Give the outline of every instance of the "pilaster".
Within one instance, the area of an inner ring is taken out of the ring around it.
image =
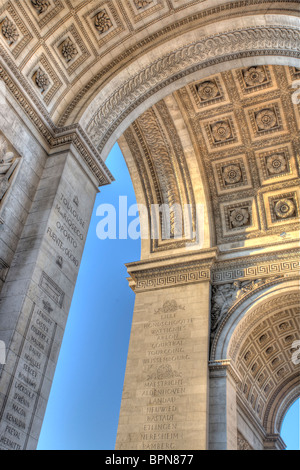
[[[127,266],[131,277],[131,284],[136,293],[136,299],[122,401],[116,448],[120,450],[178,450],[207,449],[208,423],[208,367],[210,308],[210,277],[211,267],[216,256],[216,250],[212,249],[203,252],[136,263]]]
[[[209,450],[237,450],[237,415],[236,392],[236,386],[240,379],[237,373],[232,366],[229,360],[221,360],[219,361],[210,361],[209,366],[210,373],[209,378],[210,391],[209,408],[210,421],[209,426]]]
[[[82,165],[74,146],[65,144],[48,157],[44,169],[3,287],[0,305],[0,337],[6,346],[6,364],[0,367],[0,448],[12,450],[24,449],[28,450],[36,448],[56,365],[79,268],[98,186],[97,180],[86,166]]]

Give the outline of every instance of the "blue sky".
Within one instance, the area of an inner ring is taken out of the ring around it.
[[[96,234],[96,226],[100,219],[95,215],[99,204],[108,203],[118,207],[119,196],[128,196],[128,206],[137,203],[125,161],[117,144],[106,162],[116,181],[110,185],[102,188],[97,197],[68,320],[37,450],[113,450],[115,445],[128,347],[134,304],[134,295],[128,285],[125,263],[140,260],[140,240],[99,240]],[[299,399],[288,414],[283,427],[282,436],[289,449],[299,449]]]

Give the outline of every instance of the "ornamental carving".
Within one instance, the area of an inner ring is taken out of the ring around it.
[[[50,83],[50,81],[48,76],[40,67],[34,75],[34,80],[37,86],[41,91],[43,93],[49,87]]]
[[[239,207],[230,211],[229,219],[231,227],[231,228],[235,228],[242,227],[250,225],[251,221],[251,216],[250,212],[249,207]]]
[[[248,51],[274,50],[274,48],[282,54],[287,50],[291,50],[291,40],[295,51],[299,50],[299,38],[300,32],[292,28],[280,27],[259,27],[251,29],[231,31],[206,38],[182,48],[164,56],[155,63],[155,67],[151,64],[132,77],[117,90],[113,92],[97,110],[87,125],[87,131],[98,151],[102,150],[109,138],[120,123],[130,112],[134,103],[141,104],[146,97],[151,83],[151,93],[155,93],[167,76],[171,77],[169,83],[174,82],[180,77],[186,76],[194,65],[194,70],[203,68],[204,61],[210,59],[215,63],[229,51],[237,58],[243,56]]]
[[[286,219],[295,216],[296,211],[296,207],[294,201],[291,199],[283,199],[279,201],[274,205],[274,211],[276,215],[279,219]]]
[[[258,66],[254,67],[251,67],[245,71],[243,73],[244,80],[247,86],[250,87],[254,87],[262,84],[267,80],[267,76],[263,66]]]
[[[95,16],[94,23],[97,30],[100,34],[103,34],[109,30],[113,25],[113,24],[109,16],[106,11],[107,10],[102,10]]]
[[[280,154],[275,154],[270,156],[266,158],[266,167],[269,174],[270,175],[278,175],[282,173],[285,173],[288,169],[288,161],[287,161],[284,153]]]
[[[240,166],[236,164],[232,164],[227,166],[223,168],[223,178],[226,184],[230,185],[239,183],[242,179],[242,173],[241,168]]]
[[[232,130],[229,121],[220,121],[210,126],[212,135],[214,139],[215,143],[218,143],[227,141],[232,139],[233,137]]]
[[[153,0],[134,0],[134,3],[137,9],[141,9],[145,8],[152,3],[153,3]]]
[[[75,58],[78,53],[78,51],[73,41],[69,38],[62,43],[61,47],[61,51],[62,55],[66,61],[66,62],[70,62],[71,61]]]
[[[47,10],[50,5],[50,0],[31,0],[31,2],[32,4],[39,14],[41,14],[47,11]]]
[[[6,19],[2,22],[2,27],[1,29],[3,37],[8,41],[9,45],[11,45],[17,41],[19,37],[19,33],[17,28],[15,24],[10,20],[8,18],[4,18]]]
[[[261,288],[271,281],[275,281],[282,278],[282,276],[274,276],[270,278],[253,280],[239,281],[238,280],[233,282],[213,287],[212,294],[211,321],[211,330],[213,334],[220,323],[231,308],[233,308],[236,303],[241,301],[246,296],[253,293],[256,290]],[[251,356],[250,351],[245,358],[247,361]]]
[[[175,370],[173,370],[172,366],[171,366],[167,364],[166,365],[162,365],[157,368],[156,372],[152,373],[153,374],[148,375],[147,380],[159,380],[170,379],[176,377],[181,377],[182,375],[181,373]]]
[[[276,114],[274,110],[272,109],[263,109],[257,113],[255,117],[257,126],[259,131],[264,131],[272,129],[278,126],[278,123]]]
[[[8,151],[8,146],[7,142],[4,138],[0,136],[0,202],[3,197],[7,191],[10,185],[9,180],[17,164],[17,160],[13,152]]]
[[[216,98],[221,95],[220,94],[217,84],[213,81],[205,81],[197,86],[197,91],[201,101],[208,101]]]
[[[168,313],[173,313],[177,311],[178,310],[184,310],[185,308],[186,307],[177,304],[176,300],[172,300],[170,301],[166,301],[163,305],[163,307],[159,309],[154,312],[155,314]]]

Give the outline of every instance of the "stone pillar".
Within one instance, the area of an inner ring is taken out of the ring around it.
[[[209,378],[210,384],[209,413],[210,417],[209,430],[209,450],[237,450],[237,414],[236,391],[236,385],[239,380],[236,373],[230,364],[228,359],[223,361],[218,361],[210,362],[209,366],[210,372]]]
[[[130,282],[136,293],[136,298],[119,423],[116,450],[207,450],[208,424],[208,364],[210,317],[210,271],[216,254],[214,250],[187,256],[174,257],[131,264],[128,268],[131,278]]]
[[[0,449],[19,450],[36,448],[66,323],[97,190],[97,181],[80,162],[80,158],[73,147],[68,145],[48,158],[3,288],[0,306],[0,339],[6,346],[6,364],[0,367]]]

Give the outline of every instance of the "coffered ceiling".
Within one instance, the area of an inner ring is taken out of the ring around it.
[[[257,0],[222,1],[216,2],[209,0],[95,0],[21,0],[17,2],[10,0],[0,0],[0,55],[5,65],[38,106],[40,111],[60,127],[77,122],[86,106],[105,84],[109,82],[120,70],[127,67],[148,51],[157,46],[162,47],[167,40],[186,31],[191,31],[200,25],[204,26],[223,19],[270,13],[279,11],[274,2]],[[291,10],[294,15],[297,10],[297,1],[285,1],[279,8],[287,8],[287,13]]]
[[[170,205],[176,201],[181,203],[199,201],[196,196],[197,184],[191,182],[196,160],[200,175],[197,186],[203,185],[206,197],[205,202],[213,216],[209,219],[215,231],[215,241],[220,247],[224,244],[267,237],[268,243],[284,241],[294,232],[297,240],[299,227],[299,197],[300,105],[292,103],[292,83],[300,77],[300,70],[292,67],[272,66],[253,66],[217,74],[192,83],[156,105],[141,116],[124,134],[139,173],[143,174],[143,182],[145,197],[148,202],[166,203]],[[154,187],[147,178],[151,173]]]

